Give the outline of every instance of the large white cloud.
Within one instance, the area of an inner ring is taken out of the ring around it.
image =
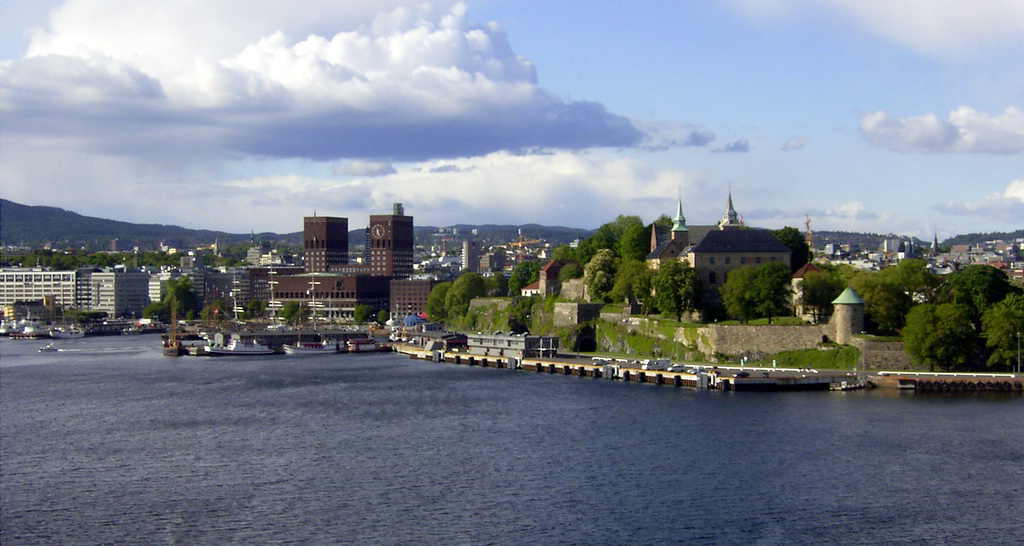
[[[1019,0],[728,0],[728,3],[746,15],[759,18],[804,16],[816,12],[845,17],[861,28],[924,53],[942,57],[958,57],[973,55],[991,48],[1019,48],[1024,46],[1024,3]]]
[[[1024,151],[1024,111],[1010,106],[1002,114],[990,115],[966,106],[962,106],[950,112],[947,119],[942,119],[934,114],[897,118],[890,117],[888,113],[880,111],[864,115],[860,121],[860,129],[865,138],[877,145],[898,151],[951,152],[972,152],[1002,154],[1012,154]]]
[[[952,201],[933,207],[938,211],[944,214],[983,217],[990,220],[998,219],[1010,222],[1020,227],[1024,222],[1024,177],[1010,182],[1003,191],[991,194],[981,199],[970,201]]]
[[[515,54],[503,32],[494,24],[479,26],[468,23],[465,6],[447,2],[400,5],[396,2],[322,2],[297,8],[281,2],[137,1],[86,2],[73,0],[54,12],[48,28],[34,32],[26,59],[0,62],[0,118],[6,138],[33,139],[50,146],[75,146],[115,154],[166,154],[170,137],[184,154],[222,153],[318,159],[353,158],[418,159],[486,154],[498,150],[644,146],[646,134],[630,121],[593,102],[565,102],[540,88],[533,64]],[[239,17],[239,13],[259,13],[259,17]]]

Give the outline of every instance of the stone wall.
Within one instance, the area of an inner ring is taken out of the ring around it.
[[[491,307],[497,310],[503,310],[509,306],[513,301],[509,298],[474,298],[470,301],[469,308],[471,310],[481,308]]]
[[[603,304],[569,303],[554,303],[554,310],[553,323],[555,327],[575,326],[581,323],[596,320],[598,320]]]
[[[578,301],[586,301],[585,287],[582,278],[579,278],[566,281],[561,284],[560,297],[567,299]]]
[[[905,350],[903,342],[892,342],[874,341],[854,336],[850,344],[861,350],[861,367],[865,370],[883,370],[902,371],[915,369],[913,362]]]
[[[696,341],[698,350],[707,355],[723,354],[730,355],[770,354],[784,351],[814,348],[822,341],[823,336],[830,336],[832,330],[826,326],[787,326],[711,325],[697,329]]]

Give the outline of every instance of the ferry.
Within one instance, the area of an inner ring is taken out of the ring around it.
[[[58,327],[50,329],[49,334],[51,338],[58,339],[76,339],[85,337],[85,331],[75,327],[66,328]]]
[[[234,339],[226,346],[212,346],[206,347],[206,354],[218,356],[236,356],[259,355],[267,355],[276,354],[274,350],[267,346],[253,341],[242,342]]]
[[[339,352],[339,348],[335,345],[331,343],[327,340],[319,342],[306,342],[300,341],[295,344],[284,344],[283,349],[286,354],[295,356],[306,355],[325,354]]]
[[[379,350],[377,342],[371,338],[358,338],[354,339],[350,339],[347,343],[348,352],[358,353],[359,352],[375,352]]]

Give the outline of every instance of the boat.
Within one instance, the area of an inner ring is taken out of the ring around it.
[[[142,329],[136,326],[131,326],[123,329],[122,328],[121,335],[140,335],[143,333]]]
[[[371,338],[357,338],[348,340],[347,344],[348,352],[352,352],[356,353],[361,352],[375,352],[379,350],[377,342]]]
[[[36,323],[31,323],[31,322],[24,325],[20,331],[13,331],[8,335],[12,338],[17,339],[42,339],[50,337],[49,331],[44,329]]]
[[[39,352],[58,352],[59,350],[53,343],[49,343],[49,344],[43,346],[38,349]]]
[[[224,356],[266,355],[276,354],[274,350],[267,346],[253,341],[242,341],[234,339],[226,346],[210,346],[206,348],[206,354]]]
[[[85,332],[77,327],[66,328],[58,327],[50,329],[49,333],[51,338],[58,339],[76,339],[85,337]]]
[[[284,352],[289,355],[308,355],[334,353],[339,352],[339,346],[335,344],[331,344],[327,339],[320,342],[307,342],[299,341],[294,344],[284,344],[283,347]]]

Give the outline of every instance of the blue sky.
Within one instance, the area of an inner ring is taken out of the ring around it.
[[[710,223],[720,215],[729,187],[748,224],[770,227],[801,225],[808,214],[817,229],[867,230],[944,237],[960,232],[1021,229],[1024,220],[1024,4],[1010,0],[964,3],[951,0],[731,0],[720,2],[414,2],[389,1],[308,2],[300,12],[273,2],[13,2],[0,6],[0,159],[3,196],[19,202],[60,206],[91,215],[222,229],[293,231],[310,211],[349,216],[354,226],[398,199],[422,224],[533,222],[594,227],[623,212],[649,219],[671,210],[679,193],[690,223]]]

